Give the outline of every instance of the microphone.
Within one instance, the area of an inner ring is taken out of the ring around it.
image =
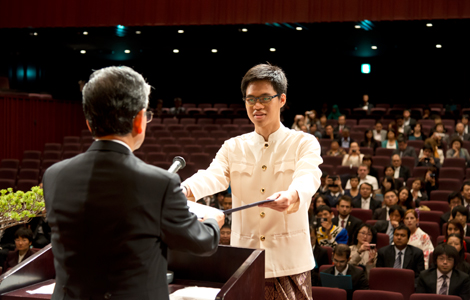
[[[176,173],[181,169],[183,169],[186,165],[186,163],[183,157],[179,156],[175,156],[177,157],[174,157],[173,162],[169,169],[168,168],[168,172],[172,173]]]

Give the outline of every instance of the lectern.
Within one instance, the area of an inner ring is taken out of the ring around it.
[[[216,298],[218,300],[247,299],[264,299],[264,288],[265,254],[264,250],[232,247],[220,245],[215,255],[205,257],[196,256],[181,252],[168,250],[168,269],[174,272],[174,280],[169,286],[169,293],[188,286],[212,287],[221,289]],[[51,245],[48,245],[0,277],[0,300],[23,300],[50,299],[50,295],[43,295],[39,294],[31,295],[26,292],[54,282],[55,274]]]

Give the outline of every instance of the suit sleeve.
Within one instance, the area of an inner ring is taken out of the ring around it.
[[[360,273],[360,277],[358,287],[358,289],[363,290],[369,290],[369,283],[366,277],[365,272],[366,271],[361,271]]]
[[[384,255],[383,251],[380,251],[379,249],[378,254],[376,265],[377,268],[386,267],[385,264],[384,259]]]
[[[194,214],[190,213],[187,206],[187,200],[181,191],[177,175],[171,175],[173,176],[169,182],[163,202],[162,213],[161,217],[162,223],[162,233],[161,231],[162,240],[168,245],[170,249],[178,250],[198,255],[212,255],[217,249],[220,236],[220,231],[217,222],[213,219],[209,219],[201,223]]]
[[[428,293],[427,289],[426,288],[426,282],[424,276],[426,274],[421,274],[419,277],[417,284],[416,291],[414,292],[419,293]]]
[[[459,295],[463,300],[469,300],[470,298],[470,277],[466,276],[462,283]]]
[[[415,278],[416,276],[417,278],[424,269],[425,269],[424,256],[423,252],[421,249],[417,248],[414,250],[417,251],[417,255],[415,256],[416,262]]]

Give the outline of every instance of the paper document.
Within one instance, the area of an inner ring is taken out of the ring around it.
[[[29,291],[27,291],[27,293],[32,294],[48,294],[52,295],[53,291],[54,291],[55,283],[51,283],[53,284],[46,285],[39,288],[35,290]]]
[[[170,300],[211,300],[215,299],[217,295],[220,291],[220,289],[213,288],[199,287],[189,287],[182,289],[178,290],[171,294],[170,295]]]

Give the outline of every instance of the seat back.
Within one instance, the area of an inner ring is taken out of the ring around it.
[[[381,249],[381,248],[389,245],[390,243],[390,238],[387,234],[383,233],[377,233],[377,246],[376,244],[377,249]]]
[[[333,249],[331,247],[327,246],[320,246],[324,249],[327,250],[328,257],[329,261],[329,264],[332,264],[332,257]]]
[[[312,295],[313,299],[325,299],[346,300],[347,298],[347,294],[345,290],[334,288],[321,287],[313,286],[312,289]]]
[[[425,211],[421,210],[420,212],[419,210],[419,218],[420,222],[423,221],[430,222],[434,222],[439,224],[440,220],[440,218],[443,213],[442,211]]]
[[[373,299],[388,300],[404,300],[404,296],[400,293],[387,291],[371,290],[356,290],[353,294],[353,299],[351,300],[369,300]]]
[[[413,270],[404,269],[384,268],[374,268],[370,270],[369,282],[369,286],[371,290],[378,290],[394,292],[401,293],[404,300],[409,300],[410,296],[414,293],[415,289],[414,284],[415,278],[415,274]]]
[[[352,208],[351,215],[355,217],[360,219],[361,221],[365,223],[367,220],[371,220],[372,218],[372,210],[368,209],[354,208]]]
[[[431,201],[426,201],[422,203],[424,205],[430,208],[432,212],[433,211],[441,211],[445,213],[449,211],[450,209],[448,203],[443,201],[439,201],[429,200]]]
[[[429,235],[434,247],[437,245],[437,239],[440,234],[440,228],[439,223],[435,222],[431,222],[421,221],[421,218],[419,221],[419,226],[423,231]]]

